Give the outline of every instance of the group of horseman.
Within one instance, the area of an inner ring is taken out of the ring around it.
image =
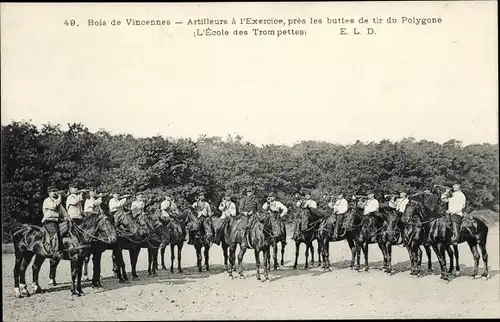
[[[54,187],[49,187],[48,196],[43,203],[43,216],[42,223],[50,238],[58,240],[53,245],[53,256],[62,256],[62,239],[60,235],[59,223],[65,220],[72,224],[79,225],[86,215],[102,213],[103,193],[98,194],[95,189],[78,189],[76,185],[71,185],[66,196],[65,208],[62,203],[62,196],[64,192],[58,190]],[[244,197],[240,199],[238,206],[231,200],[232,196],[228,193],[225,194],[218,208],[222,212],[220,228],[224,233],[230,225],[231,219],[238,215],[248,217],[260,211],[269,211],[278,215],[281,219],[289,212],[288,208],[278,200],[274,192],[269,193],[265,202],[261,207],[253,188],[246,188]],[[454,218],[454,222],[451,224],[453,233],[452,244],[457,245],[461,221],[466,203],[466,198],[459,185],[455,183],[451,188],[447,188],[441,195],[441,200],[448,205],[446,213]],[[327,206],[336,219],[334,237],[337,237],[343,221],[343,217],[349,209],[349,203],[342,193],[330,198]],[[179,215],[179,210],[173,196],[167,193],[160,205],[160,216],[165,222]],[[195,201],[191,206],[197,214],[199,221],[210,220],[213,214],[210,204],[205,200],[205,195],[202,193],[197,196]],[[131,195],[122,195],[115,193],[109,200],[108,204],[111,217],[123,212],[128,199]],[[380,204],[373,193],[369,193],[360,200],[364,216],[379,212]],[[387,205],[399,213],[404,213],[409,198],[406,192],[400,192],[399,197],[392,195]],[[302,189],[300,199],[296,204],[297,207],[308,208],[313,211],[318,209],[317,202],[312,199],[310,192]],[[146,203],[142,195],[138,193],[130,206],[130,212],[134,218],[146,211]],[[293,239],[300,238],[303,232],[303,226],[296,222]],[[192,228],[187,235],[188,239],[188,244],[192,244],[197,230]],[[215,234],[214,243],[220,244],[220,234]],[[251,221],[247,219],[245,230],[248,230]],[[84,198],[84,192],[88,192],[88,197]]]

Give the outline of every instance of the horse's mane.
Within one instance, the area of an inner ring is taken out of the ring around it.
[[[84,229],[94,228],[98,225],[100,218],[101,220],[101,215],[99,214],[89,214],[82,219],[84,219],[82,222],[81,228]]]

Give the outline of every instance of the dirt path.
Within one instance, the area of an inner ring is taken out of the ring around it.
[[[334,266],[330,273],[318,268],[304,270],[303,244],[299,260],[299,270],[292,270],[295,247],[291,240],[286,247],[285,266],[271,273],[272,282],[263,283],[256,280],[253,251],[248,251],[245,256],[245,279],[230,280],[227,273],[223,271],[223,260],[221,248],[216,246],[211,249],[212,272],[198,273],[195,267],[195,252],[192,246],[186,245],[183,251],[183,262],[185,269],[183,274],[160,271],[158,277],[147,277],[147,252],[142,250],[139,259],[138,269],[141,280],[121,285],[112,276],[109,250],[103,256],[103,273],[105,290],[97,290],[90,287],[88,281],[84,285],[85,297],[71,298],[69,290],[69,262],[62,262],[58,269],[58,287],[48,287],[48,261],[43,265],[39,284],[49,292],[21,299],[14,298],[12,277],[13,255],[3,255],[3,312],[5,321],[66,320],[88,320],[231,319],[382,318],[453,318],[500,317],[499,243],[498,226],[491,227],[488,242],[489,262],[491,278],[486,281],[479,279],[473,280],[468,277],[472,270],[473,260],[467,244],[460,245],[462,276],[454,279],[449,283],[440,280],[438,275],[428,275],[420,278],[410,278],[408,270],[409,264],[407,250],[396,246],[393,251],[393,261],[395,268],[402,271],[390,277],[376,268],[382,265],[381,253],[377,246],[370,246],[370,262],[372,269],[368,272],[356,272],[346,268],[350,253],[345,242],[330,243],[331,261]],[[436,273],[439,265],[433,252],[433,263]],[[31,285],[31,268],[27,273],[27,282]],[[168,265],[171,252],[167,249]],[[127,270],[131,271],[127,255]],[[424,254],[424,268],[427,261]],[[480,274],[483,266],[482,260],[480,266]]]

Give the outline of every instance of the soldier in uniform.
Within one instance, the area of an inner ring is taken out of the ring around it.
[[[452,226],[453,234],[451,241],[453,245],[458,245],[460,234],[460,229],[462,222],[464,216],[463,211],[466,205],[466,197],[460,188],[460,184],[454,184],[451,189],[447,189],[441,196],[441,201],[448,203],[448,207],[446,213],[449,217],[452,222]],[[458,216],[452,216],[456,214]]]
[[[52,186],[48,188],[48,192],[49,196],[45,199],[42,206],[43,216],[42,223],[49,236],[51,240],[56,239],[52,244],[53,248],[53,252],[51,255],[54,257],[62,257],[62,253],[63,247],[60,232],[59,222],[63,219],[61,211],[62,211],[62,196],[55,187]]]

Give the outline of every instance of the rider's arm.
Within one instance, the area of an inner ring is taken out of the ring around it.
[[[288,208],[283,204],[281,202],[278,204],[282,211],[280,215],[280,217],[284,217],[288,212]]]

